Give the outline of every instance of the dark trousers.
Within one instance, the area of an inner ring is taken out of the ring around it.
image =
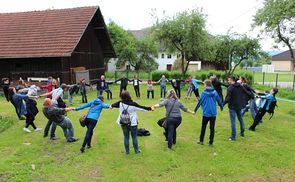
[[[136,97],[140,98],[140,92],[139,85],[135,85],[134,88],[134,92],[135,90]]]
[[[50,129],[51,124],[52,125],[50,134],[50,138],[51,138],[55,137],[56,123],[49,120],[48,121],[44,130],[44,136],[47,136]]]
[[[168,148],[170,148],[171,149],[173,144],[176,144],[176,137],[177,135],[176,130],[177,128],[181,123],[182,118],[181,117],[178,117],[174,118],[167,118],[167,130],[168,134],[167,132],[168,138]]]
[[[199,96],[199,92],[198,89],[193,89],[194,95],[195,93],[196,98],[199,98],[200,94]]]
[[[87,102],[87,97],[86,93],[81,93],[82,97],[82,103],[87,103],[88,101]]]
[[[181,91],[180,86],[175,87],[173,86],[174,89],[178,98],[180,99],[181,95]]]
[[[166,86],[160,86],[161,98],[164,98],[166,97]],[[163,96],[164,96],[165,97],[163,97]]]
[[[112,94],[111,90],[107,89],[105,89],[105,92],[107,93],[107,97],[108,101],[110,99],[112,99]]]
[[[31,125],[35,130],[36,128],[36,127],[34,123],[32,122],[36,119],[35,118],[32,114],[27,113],[29,114],[24,115],[26,116],[26,126],[25,127],[27,128]]]
[[[123,90],[126,91],[127,89],[127,85],[122,86],[121,84],[120,89],[120,93],[119,97],[120,97]]]
[[[14,107],[15,109],[15,111],[19,119],[21,119],[21,115],[18,113],[16,105],[13,100],[10,100],[10,101]]]
[[[85,147],[87,143],[87,146],[91,146],[91,142],[93,134],[93,131],[97,123],[97,121],[93,119],[87,118],[86,125],[87,127],[87,131],[85,136],[84,141],[82,145],[82,147]]]
[[[148,90],[147,93],[147,98],[151,97],[150,96],[150,92],[152,96],[153,99],[154,97],[154,90]]]
[[[132,139],[133,143],[133,147],[136,154],[137,153],[139,152],[138,146],[137,133],[137,126],[131,126],[125,125],[121,125],[122,130],[124,135],[124,144],[125,150],[128,155],[129,151],[129,142],[130,132],[131,134]]]
[[[200,141],[203,142],[204,140],[204,135],[205,137],[206,128],[209,121],[210,123],[210,129],[209,144],[213,144],[213,141],[215,132],[214,127],[215,129],[215,123],[216,117],[209,117],[203,116],[201,131],[200,137]]]
[[[98,89],[97,92],[97,96],[101,96],[103,93],[103,89]]]
[[[249,129],[254,131],[256,127],[262,119],[266,112],[267,111],[263,108],[259,109],[256,115],[253,123],[250,127]]]

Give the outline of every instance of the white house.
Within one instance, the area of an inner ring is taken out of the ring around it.
[[[180,56],[179,54],[171,54],[164,51],[160,51],[158,54],[158,57],[155,58],[155,60],[158,64],[158,70],[172,70],[172,67],[174,63]],[[126,63],[125,66],[126,67],[116,67],[115,62],[116,64],[116,59],[112,58],[108,64],[108,69],[106,69],[110,72],[121,71],[128,69],[126,70],[134,70],[134,68],[130,65]],[[201,68],[201,61],[191,61],[189,65],[188,70],[193,71],[200,70]],[[144,37],[147,30],[148,29],[144,29],[140,30],[130,30],[130,31],[137,39],[141,39]]]

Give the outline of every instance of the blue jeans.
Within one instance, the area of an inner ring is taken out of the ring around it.
[[[121,125],[122,130],[124,135],[124,145],[126,153],[127,154],[129,154],[129,139],[130,133],[131,133],[133,144],[134,149],[135,153],[139,153],[138,145],[137,134],[137,126],[131,126],[125,125]]]
[[[69,118],[65,117],[65,118],[62,122],[56,123],[58,125],[63,129],[64,135],[68,142],[69,141],[73,141],[75,139],[74,136],[74,131],[71,121],[70,122]]]
[[[56,125],[55,122],[53,122],[49,120],[48,121],[44,130],[44,135],[46,135],[47,136],[51,125],[52,125],[50,134],[50,138],[56,137],[55,136]]]
[[[173,144],[176,144],[176,135],[177,135],[176,131],[177,127],[181,124],[182,118],[180,117],[171,118],[171,117],[169,118],[168,116],[167,120],[167,124],[168,140],[168,148],[170,148],[171,149]]]
[[[82,147],[85,147],[87,143],[87,146],[91,146],[91,140],[93,135],[93,131],[97,123],[97,120],[87,118],[87,123],[86,121],[87,125],[86,123],[87,128],[86,137],[85,135],[84,141]]]
[[[256,104],[255,99],[250,99],[249,104],[245,105],[247,106],[241,110],[242,118],[246,111],[247,113],[248,109],[250,109],[251,115],[253,120],[254,120],[256,115],[258,111],[257,105]]]
[[[97,92],[97,96],[101,96],[103,93],[103,89],[98,89]]]
[[[240,135],[243,136],[244,136],[244,130],[245,130],[244,126],[244,122],[242,117],[241,110],[239,110],[229,109],[230,120],[231,124],[231,129],[232,131],[231,138],[235,140],[236,138],[236,115],[238,119],[240,124]]]

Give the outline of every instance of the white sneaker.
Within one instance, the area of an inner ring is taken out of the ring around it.
[[[27,128],[23,128],[24,131],[30,133],[31,131]]]
[[[41,131],[43,129],[41,128],[37,128],[36,127],[35,132]]]

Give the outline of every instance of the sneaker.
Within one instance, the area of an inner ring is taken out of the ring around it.
[[[48,136],[48,133],[44,133],[43,138],[44,136],[44,138]]]
[[[198,140],[197,144],[201,145],[205,144],[203,142],[199,141]]]
[[[84,153],[85,152],[85,148],[83,147],[80,148],[81,153]]]
[[[50,140],[56,140],[58,138],[54,137],[51,137]]]
[[[254,131],[256,130],[250,127],[248,130],[250,131]]]
[[[231,137],[229,137],[228,140],[231,141],[235,141],[237,140]]]
[[[244,134],[240,134],[240,136],[244,138],[246,136]]]
[[[37,128],[36,127],[35,132],[41,131],[43,129],[41,128]]]
[[[89,145],[88,144],[87,149],[90,149],[92,147]]]
[[[24,131],[30,133],[31,131],[27,128],[23,128]]]
[[[21,120],[26,120],[26,117],[22,116],[18,119]]]
[[[139,150],[134,153],[136,154],[140,154],[142,152]]]
[[[78,141],[78,139],[76,138],[72,138],[71,140],[67,140],[67,142],[71,142],[69,143],[74,142]]]
[[[209,147],[213,147],[213,143],[209,143]]]

